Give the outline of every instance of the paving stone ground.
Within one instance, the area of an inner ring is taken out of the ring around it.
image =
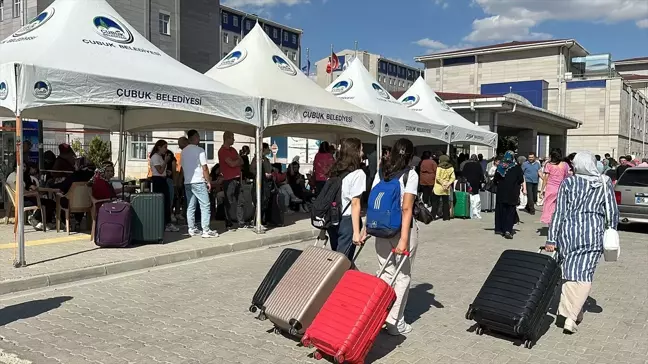
[[[316,363],[309,357],[310,349],[298,346],[296,341],[267,332],[272,324],[255,320],[247,310],[254,291],[282,248],[265,248],[153,269],[148,271],[87,281],[0,299],[0,363],[74,364],[91,363],[119,364],[134,363],[207,364]],[[437,222],[420,229],[421,243],[414,263],[413,284],[406,316],[415,330],[406,337],[393,338],[381,333],[367,363],[413,364],[443,363],[476,364],[495,363],[582,364],[599,363],[648,364],[648,231],[644,227],[621,232],[623,248],[621,260],[616,263],[600,263],[583,323],[578,334],[567,336],[552,324],[554,315],[547,316],[546,332],[532,350],[525,349],[509,340],[488,335],[477,336],[464,316],[466,311],[500,253],[507,248],[534,250],[544,242],[539,218],[522,214],[523,223],[514,240],[505,240],[492,233],[492,215],[485,215],[484,220]],[[378,268],[371,241],[359,258],[358,265],[361,270],[372,272]]]

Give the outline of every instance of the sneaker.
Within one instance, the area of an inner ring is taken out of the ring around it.
[[[43,224],[42,222],[38,222],[34,228],[39,231],[42,231],[43,229]]]
[[[509,232],[506,232],[504,235],[505,239],[513,239],[513,235]]]
[[[177,224],[177,218],[173,215],[171,215],[171,223],[175,224],[176,222]]]
[[[566,318],[565,321],[563,328],[563,332],[566,334],[573,334],[577,332],[578,331],[578,327],[576,323],[572,320],[568,318]]]
[[[188,230],[188,234],[191,236],[197,236],[202,234],[202,232],[201,230],[194,227],[195,228],[189,228]]]
[[[395,325],[387,324],[387,329],[389,334],[393,336],[395,336],[404,335],[409,333],[412,331],[412,327],[403,320],[400,320],[397,325]]]
[[[202,234],[202,238],[215,238],[219,236],[219,235],[216,231],[210,230],[206,231],[205,230]]]
[[[238,227],[235,225],[229,225],[231,226],[227,226],[226,229],[228,231],[233,232],[237,231]]]
[[[168,223],[165,229],[165,232],[178,232],[179,230],[176,226],[170,223],[169,225]]]
[[[177,221],[185,221],[186,219],[180,214],[176,214],[175,217]]]

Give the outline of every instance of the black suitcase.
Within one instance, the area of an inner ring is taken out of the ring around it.
[[[288,248],[283,250],[263,280],[253,296],[252,303],[249,309],[254,314],[258,309],[260,312],[257,318],[261,320],[266,320],[264,304],[276,286],[303,251],[295,249]]]
[[[284,226],[285,222],[284,216],[286,211],[286,207],[285,200],[287,196],[277,190],[275,190],[270,197],[270,201],[266,215],[267,224],[278,227]]]
[[[477,324],[476,332],[480,335],[486,330],[506,334],[523,340],[525,347],[530,349],[539,338],[541,326],[546,315],[561,277],[560,265],[555,258],[555,252],[552,256],[540,253],[544,247],[538,253],[516,250],[507,250],[503,252],[466,314],[467,320],[475,320]]]

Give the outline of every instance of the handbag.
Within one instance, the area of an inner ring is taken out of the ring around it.
[[[612,227],[611,216],[611,207],[608,201],[608,187],[604,177],[601,176],[603,187],[605,206],[605,230],[603,238],[603,246],[604,260],[610,262],[617,261],[620,254],[620,240],[618,232]]]
[[[489,179],[485,184],[483,188],[483,190],[494,194],[497,192],[497,186],[494,181],[494,179]]]
[[[413,213],[416,220],[425,224],[430,224],[434,219],[434,215],[425,205],[422,200],[416,197],[414,202],[414,206]]]

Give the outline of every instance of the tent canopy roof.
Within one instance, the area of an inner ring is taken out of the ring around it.
[[[23,27],[0,43],[0,81],[5,83],[9,96],[0,101],[0,115],[20,113],[22,117],[72,122],[110,129],[119,128],[119,108],[125,108],[126,129],[156,128],[160,125],[181,123],[191,127],[191,122],[226,123],[228,130],[239,127],[253,133],[254,127],[259,125],[259,99],[228,87],[187,67],[157,48],[135,30],[104,0],[58,0]],[[170,112],[160,112],[160,108]]]

